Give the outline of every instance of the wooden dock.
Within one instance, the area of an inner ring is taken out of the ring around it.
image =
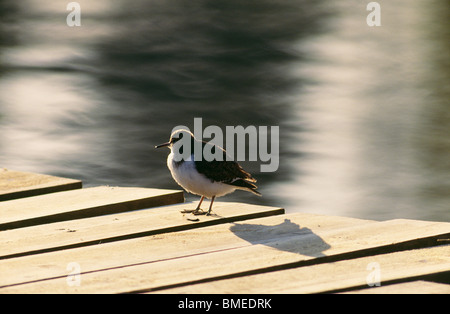
[[[198,221],[189,221],[190,216],[181,214],[180,210],[197,206],[191,203],[184,203],[183,191],[124,187],[102,187],[82,188],[80,181],[0,169],[0,293],[228,293],[234,294],[291,293],[450,293],[450,223],[401,219],[378,221],[300,213],[285,214],[282,208],[227,202],[216,202],[212,216],[196,216]]]

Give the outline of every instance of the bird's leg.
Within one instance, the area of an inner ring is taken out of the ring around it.
[[[202,203],[203,199],[204,201],[204,196],[202,196],[200,200],[196,209],[192,210],[186,209],[181,211],[181,213],[193,213],[194,215],[198,215],[205,214],[201,208],[200,207]]]
[[[205,196],[202,196],[196,209],[192,211],[192,214],[195,215],[202,215],[206,214],[200,207]]]
[[[208,216],[211,215],[211,212],[214,200],[215,200],[215,196],[213,196],[211,200],[211,202],[209,208],[209,209],[206,215]]]

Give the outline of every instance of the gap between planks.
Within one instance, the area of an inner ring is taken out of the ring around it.
[[[82,188],[82,182],[79,180],[59,177],[48,175],[25,172],[11,170],[2,168],[4,169],[0,169],[0,201],[4,201],[21,198],[57,192]]]
[[[300,267],[239,277],[227,278],[201,283],[191,284],[165,289],[160,289],[153,293],[180,293],[212,294],[237,293],[241,294],[266,293],[288,294],[309,293],[335,293],[341,291],[361,290],[361,294],[366,290],[372,291],[368,283],[374,284],[373,277],[370,277],[374,263],[379,267],[380,283],[381,287],[393,283],[412,281],[425,278],[441,276],[446,277],[450,272],[450,245],[442,245],[433,247],[396,252],[358,258],[314,265],[307,267]]]
[[[145,208],[184,202],[184,198],[183,191],[141,188],[100,186],[95,187],[54,193],[14,200],[6,201],[0,203],[2,214],[0,217],[0,231],[4,230],[20,228],[56,222],[122,212]]]

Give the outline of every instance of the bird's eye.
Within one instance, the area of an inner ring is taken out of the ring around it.
[[[180,140],[182,138],[172,138],[171,143],[172,141],[172,145],[173,144]]]

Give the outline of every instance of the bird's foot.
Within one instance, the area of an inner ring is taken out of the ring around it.
[[[194,215],[207,215],[208,213],[199,208],[195,210],[191,213]]]
[[[210,214],[204,211],[200,208],[197,208],[192,210],[186,209],[181,211],[181,213],[187,213],[195,215],[206,215]]]

